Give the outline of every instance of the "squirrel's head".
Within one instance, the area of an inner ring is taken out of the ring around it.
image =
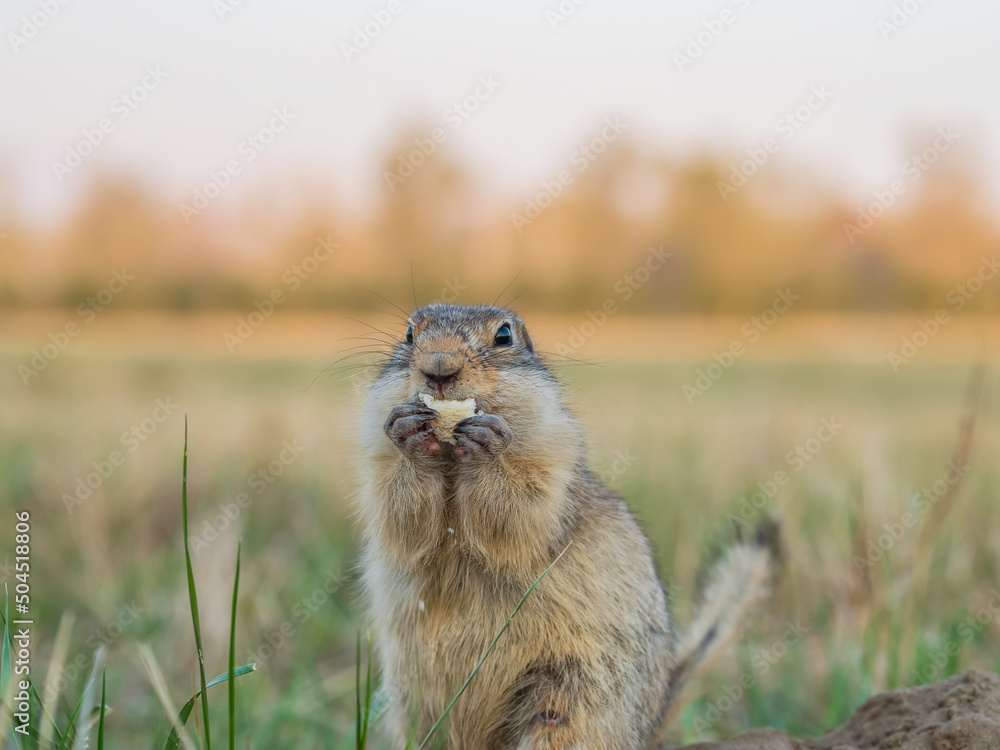
[[[523,321],[513,311],[492,305],[465,306],[433,303],[410,314],[407,324],[367,396],[362,430],[367,444],[376,452],[389,450],[383,427],[392,408],[419,401],[422,394],[446,401],[475,400],[478,411],[502,417],[516,437],[508,450],[520,451],[534,458],[559,456],[565,466],[576,465],[583,451],[579,428],[566,407],[561,387],[537,351]],[[452,453],[446,445],[444,456]]]
[[[482,403],[489,403],[497,398],[507,376],[545,370],[535,355],[533,342],[522,320],[510,310],[490,305],[468,306],[434,304],[418,309],[409,318],[405,338],[396,347],[383,374],[407,378],[410,395],[427,394],[442,400],[460,400],[475,398]]]

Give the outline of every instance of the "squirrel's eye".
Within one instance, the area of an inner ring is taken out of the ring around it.
[[[409,345],[413,343],[413,330],[412,326],[408,326],[406,333],[406,341]]]
[[[511,345],[513,340],[511,330],[509,324],[503,324],[499,329],[496,334],[494,342],[494,346],[507,346]]]

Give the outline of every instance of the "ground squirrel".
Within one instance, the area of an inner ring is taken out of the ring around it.
[[[499,307],[432,304],[411,314],[405,338],[396,345],[366,398],[362,420],[360,513],[365,536],[362,578],[372,606],[375,639],[398,749],[414,734],[420,740],[462,684],[525,591],[565,548],[565,555],[531,595],[450,715],[442,745],[453,750],[525,750],[532,749],[637,750],[654,747],[673,698],[699,665],[736,632],[747,610],[767,592],[775,567],[774,551],[765,534],[734,546],[710,574],[693,625],[677,638],[647,542],[624,502],[602,485],[587,468],[582,430],[565,405],[561,389],[517,314]],[[438,414],[425,403],[425,396],[452,401],[475,399],[476,413],[453,427],[454,444],[438,438],[432,428]]]

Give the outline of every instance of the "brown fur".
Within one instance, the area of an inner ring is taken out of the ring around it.
[[[576,748],[599,750],[639,750],[652,747],[667,711],[675,647],[666,598],[655,571],[648,544],[624,503],[601,485],[585,467],[581,428],[565,408],[560,387],[537,357],[524,324],[510,310],[433,305],[412,315],[414,344],[401,343],[368,396],[363,415],[360,511],[365,535],[364,582],[371,600],[377,646],[389,696],[395,746],[402,748],[413,726],[420,741],[466,678],[525,591],[567,545],[574,542],[525,604],[451,713],[444,746],[454,750],[520,750]],[[421,392],[456,400],[474,397],[481,412],[503,418],[496,432],[508,435],[509,445],[483,430],[485,448],[456,427],[457,446],[439,444],[423,425],[414,435],[391,426],[399,407],[418,401]],[[510,346],[493,346],[498,328],[506,322],[515,339]],[[443,386],[431,376],[450,379]]]

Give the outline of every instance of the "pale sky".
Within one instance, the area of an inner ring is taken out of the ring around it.
[[[384,188],[374,167],[403,125],[419,118],[447,129],[449,145],[468,157],[485,186],[507,196],[526,195],[566,164],[572,151],[598,133],[606,116],[619,116],[639,140],[679,154],[704,146],[754,147],[775,132],[777,120],[806,102],[813,87],[827,87],[829,96],[775,158],[810,165],[830,182],[862,196],[896,178],[919,127],[951,126],[976,150],[993,189],[1000,187],[1000,5],[984,0],[832,0],[808,2],[787,0],[576,0],[510,0],[494,3],[423,0],[323,3],[312,0],[176,0],[156,4],[116,0],[9,0],[0,11],[0,197],[16,186],[19,202],[36,213],[64,209],[95,168],[139,171],[168,195],[180,198],[233,158],[243,163],[232,193],[299,171],[334,183],[342,197],[364,203],[365,196]],[[82,165],[59,181],[51,165],[106,116],[114,127]],[[250,163],[239,145],[271,120],[274,107],[295,117]],[[500,84],[458,128],[444,120],[449,109],[474,92],[482,75]],[[113,103],[158,66],[167,75],[124,120]],[[341,49],[375,13],[391,19],[349,63]],[[683,71],[673,58],[706,23],[722,30]],[[886,40],[878,23],[891,18],[896,6],[905,22]],[[47,21],[31,39],[20,39],[26,16]],[[576,9],[553,29],[546,13],[560,7]],[[59,10],[49,19],[41,8],[48,3]],[[220,18],[218,10],[228,3],[237,6]]]

